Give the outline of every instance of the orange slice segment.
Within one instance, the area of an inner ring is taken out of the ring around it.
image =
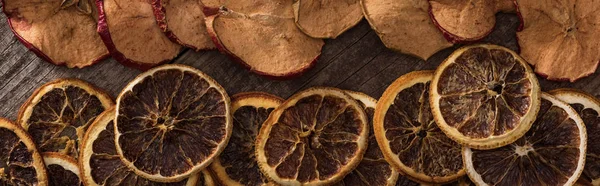
[[[386,161],[378,145],[373,132],[372,125],[374,111],[377,103],[377,100],[361,92],[345,91],[363,107],[368,119],[369,134],[368,141],[368,146],[363,159],[360,164],[341,181],[336,184],[338,186],[392,186],[398,181],[398,172],[390,165]]]
[[[542,93],[541,107],[536,120],[532,127],[525,135],[509,145],[491,150],[475,150],[467,147],[463,148],[463,156],[468,174],[472,181],[478,185],[573,185],[582,173],[585,162],[586,146],[587,137],[584,123],[575,110],[568,105],[550,94]]]
[[[180,65],[165,65],[150,70],[141,74],[126,86],[120,94],[117,100],[115,124],[115,141],[117,152],[124,163],[138,175],[151,180],[161,182],[174,182],[179,181],[207,167],[224,148],[228,141],[232,130],[232,122],[229,97],[223,88],[209,76],[198,70],[188,66]]]
[[[436,122],[442,131],[452,139],[463,145],[478,149],[490,149],[500,147],[512,143],[525,134],[535,119],[540,103],[540,88],[535,75],[525,61],[514,52],[501,46],[483,44],[464,47],[459,49],[452,54],[440,65],[436,71],[431,84],[430,97],[432,111]]]
[[[559,99],[569,104],[579,115],[583,120],[588,135],[586,161],[583,172],[577,183],[584,185],[600,186],[600,115],[599,117],[600,109],[600,100],[593,96],[579,90],[571,89],[558,89],[549,92]]]
[[[272,111],[285,100],[276,96],[260,92],[250,92],[246,93],[237,94],[232,97],[233,129],[231,137],[228,145],[221,154],[211,165],[211,170],[213,170],[219,182],[225,185],[267,185],[268,181],[267,177],[262,174],[255,157],[255,150],[254,146],[256,137],[262,124],[269,116]]]
[[[352,98],[341,90],[333,88],[325,88],[319,87],[306,90],[294,95],[272,112],[268,119],[264,122],[256,141],[256,158],[263,174],[279,185],[311,185],[332,184],[342,179],[360,163],[367,147],[368,129],[367,118],[361,106]]]
[[[20,127],[11,121],[0,117],[0,185],[38,185],[43,186],[48,185],[48,181],[46,171],[43,160],[34,143],[30,136]]]
[[[21,107],[19,111],[18,122],[32,137],[41,152],[58,152],[75,158],[78,157],[79,147],[84,134],[89,126],[97,116],[108,108],[112,107],[114,103],[110,97],[102,90],[86,82],[76,79],[57,79],[42,86],[36,90],[33,94]]]
[[[123,163],[116,151],[115,141],[115,131],[114,127],[115,109],[113,107],[100,115],[89,128],[83,140],[81,151],[81,155],[79,159],[81,170],[82,179],[86,185],[119,186],[130,186],[157,185],[163,184],[139,177]],[[179,182],[169,183],[169,185],[176,186],[193,185],[199,177],[194,175],[187,179]]]
[[[410,178],[423,183],[447,183],[455,180],[465,175],[461,154],[461,146],[445,135],[435,123],[431,112],[429,98],[429,88],[434,71],[415,71],[400,77],[388,87],[379,101],[375,110],[374,121],[375,136],[384,156],[390,164]]]

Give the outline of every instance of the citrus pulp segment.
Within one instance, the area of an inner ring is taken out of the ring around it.
[[[540,88],[535,75],[525,61],[514,52],[506,48],[494,45],[482,44],[460,48],[453,53],[437,68],[431,84],[430,95],[431,106],[434,118],[437,124],[448,137],[463,145],[478,149],[491,149],[503,146],[513,142],[525,134],[533,122],[539,109],[540,99]]]
[[[57,79],[42,86],[36,90],[33,94],[21,107],[19,111],[18,122],[31,136],[34,141],[41,152],[58,152],[76,158],[78,154],[82,138],[89,126],[97,116],[108,108],[114,105],[112,99],[102,90],[86,82],[76,79]]]
[[[211,78],[199,70],[183,65],[165,65],[150,70],[141,74],[126,86],[117,99],[115,126],[115,143],[117,152],[124,163],[138,175],[157,182],[172,182],[179,181],[207,167],[224,148],[228,141],[232,130],[232,122],[229,97],[223,88]]]
[[[476,185],[573,185],[582,173],[585,162],[586,146],[587,135],[584,123],[575,110],[568,105],[550,94],[542,93],[542,101],[539,113],[532,127],[525,135],[509,145],[490,150],[479,150],[463,147],[463,157],[468,175]]]
[[[262,124],[273,110],[283,102],[283,99],[276,96],[260,92],[250,92],[248,93],[243,93],[232,96],[233,131],[229,143],[222,153],[215,160],[211,165],[211,169],[215,174],[220,183],[227,185],[267,185],[268,179],[261,173],[255,157],[255,150],[254,146],[256,137]]]
[[[360,163],[367,147],[368,129],[367,118],[361,106],[341,89],[318,87],[302,91],[294,95],[273,111],[269,117],[263,124],[256,141],[256,158],[263,174],[278,184],[287,185],[317,185],[332,184],[342,179]]]
[[[393,82],[386,90],[380,99],[375,110],[374,119],[374,130],[377,141],[387,161],[398,170],[402,172],[408,177],[416,181],[424,183],[447,183],[455,180],[465,175],[461,154],[461,146],[446,136],[438,127],[433,118],[429,103],[429,88],[434,71],[415,71],[402,76]]]

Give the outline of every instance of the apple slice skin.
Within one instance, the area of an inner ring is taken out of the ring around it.
[[[20,43],[24,45],[27,49],[31,51],[37,56],[45,61],[55,65],[63,66],[67,66],[67,62],[57,62],[53,60],[38,48],[18,34],[15,29],[11,20],[10,16],[8,16],[10,13],[6,10],[6,6],[2,6],[2,10],[1,11],[6,15],[7,15],[7,22],[11,31]],[[77,66],[78,68],[82,68],[96,64],[110,57],[111,56],[108,52],[107,54],[101,56],[94,60],[89,64],[84,66]],[[5,0],[0,0],[1,5],[6,5]]]
[[[257,74],[264,77],[275,80],[287,80],[292,79],[298,77],[302,75],[315,66],[320,56],[320,54],[315,57],[312,61],[303,67],[294,71],[287,73],[283,75],[276,75],[256,70],[249,64],[243,60],[238,56],[226,48],[217,35],[215,30],[213,26],[214,25],[214,21],[220,14],[220,8],[210,7],[206,6],[203,10],[204,14],[206,15],[205,22],[207,26],[207,30],[209,35],[214,43],[217,49],[221,52],[226,54],[232,60],[240,64],[249,70],[253,73]]]
[[[157,63],[145,63],[133,60],[128,58],[121,52],[117,48],[112,38],[109,28],[104,5],[104,0],[95,0],[96,5],[98,12],[98,24],[97,31],[105,44],[109,51],[111,56],[117,61],[123,65],[132,68],[138,69],[144,71],[151,69],[153,67],[170,62],[172,59],[166,59],[161,61]]]
[[[154,14],[157,22],[159,26],[166,36],[172,41],[179,44],[192,49],[196,51],[207,50],[215,49],[215,46],[211,43],[204,46],[198,46],[185,42],[181,39],[174,33],[172,29],[169,28],[167,18],[167,12],[165,6],[161,5],[164,0],[152,0],[152,6],[154,10]],[[207,32],[204,29],[205,34],[209,37]],[[202,1],[198,0],[200,4]],[[203,6],[203,9],[205,9],[205,6]],[[203,25],[201,26],[205,26],[204,22]]]

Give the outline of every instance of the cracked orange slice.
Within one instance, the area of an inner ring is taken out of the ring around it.
[[[572,185],[576,182],[583,170],[585,162],[587,137],[584,123],[575,110],[568,105],[550,94],[542,93],[541,107],[535,122],[530,130],[525,135],[509,145],[490,150],[475,150],[467,147],[463,148],[463,157],[468,174],[472,181],[478,185],[497,185],[501,186],[524,185]]]
[[[264,122],[256,139],[256,157],[261,171],[271,180],[278,184],[285,185],[321,185],[332,184],[342,179],[360,163],[367,147],[368,130],[367,117],[362,108],[356,101],[342,90],[331,88],[318,87],[302,91],[294,95],[272,112],[268,119]]]
[[[453,140],[463,145],[477,149],[491,149],[500,147],[511,143],[522,137],[531,126],[539,109],[540,99],[540,88],[535,75],[525,61],[514,52],[501,46],[483,44],[464,47],[457,50],[453,53],[437,68],[431,84],[430,95],[431,106],[434,118],[440,129]]]
[[[48,173],[49,185],[56,186],[82,186],[83,183],[80,177],[80,169],[78,165],[77,160],[69,156],[63,154],[52,152],[45,152],[47,153],[42,153],[43,159],[45,163]]]
[[[0,185],[35,185],[44,186],[48,185],[48,181],[46,171],[43,160],[34,143],[30,136],[20,127],[11,121],[0,117]]]

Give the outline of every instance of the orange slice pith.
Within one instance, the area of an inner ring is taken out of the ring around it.
[[[82,179],[85,185],[114,185],[131,186],[154,185],[159,185],[164,184],[151,181],[138,176],[123,163],[116,151],[114,132],[114,125],[115,109],[113,107],[100,115],[89,128],[83,140],[79,162],[80,163]],[[189,179],[174,183],[169,183],[169,185],[175,186],[192,185],[198,177],[192,175]]]
[[[263,174],[278,184],[287,185],[313,185],[331,184],[340,180],[358,165],[362,158],[367,146],[368,131],[366,115],[359,104],[342,90],[331,88],[318,87],[305,90],[294,95],[272,112],[268,119],[264,122],[256,141],[256,158]]]
[[[43,160],[34,143],[30,136],[20,127],[11,121],[0,117],[0,185],[36,185],[43,186],[48,185],[47,175]]]
[[[463,145],[478,149],[491,149],[503,146],[513,142],[525,134],[533,122],[539,109],[540,99],[540,88],[535,75],[525,61],[514,52],[501,46],[482,44],[464,47],[457,50],[446,59],[438,68],[435,73],[431,84],[430,95],[431,106],[434,118],[437,124],[448,137]]]
[[[583,170],[585,160],[587,136],[583,122],[574,109],[567,104],[559,100],[550,94],[542,93],[542,101],[540,111],[535,122],[532,127],[527,133],[512,144],[490,150],[475,150],[467,147],[463,148],[463,156],[468,174],[472,181],[478,185],[571,185],[575,183]]]
[[[209,76],[194,68],[182,65],[165,65],[150,70],[141,74],[126,86],[120,94],[117,100],[115,124],[115,143],[117,151],[123,162],[138,175],[151,180],[161,182],[171,182],[180,181],[192,174],[196,173],[209,165],[218,154],[223,150],[229,139],[232,129],[229,97],[223,88]]]
[[[219,182],[225,185],[267,185],[268,179],[260,172],[260,168],[256,162],[254,143],[262,124],[273,110],[283,102],[283,99],[276,96],[260,92],[250,92],[248,93],[243,93],[232,96],[233,130],[229,143],[222,153],[215,160],[211,165],[211,170],[213,170]]]
[[[41,153],[48,172],[49,185],[62,186],[77,186],[84,185],[80,177],[80,170],[78,165],[77,160],[69,156],[58,153],[52,152]]]
[[[416,181],[426,183],[447,183],[455,180],[465,175],[461,155],[461,146],[446,136],[436,125],[430,110],[428,93],[433,71],[415,71],[400,77],[388,87],[379,101],[375,111],[374,120],[374,128],[377,141],[382,150],[383,154],[390,164],[410,178]]]
[[[195,186],[213,186],[217,185],[215,182],[215,181],[211,175],[211,174],[208,170],[204,169],[206,170],[202,170],[197,177],[198,177]],[[192,179],[191,177],[190,179]],[[190,185],[189,183],[188,185]]]
[[[350,186],[358,186],[362,185],[367,186],[393,186],[396,182],[398,178],[398,172],[390,165],[386,161],[377,144],[372,127],[372,120],[377,100],[361,92],[345,91],[362,106],[367,116],[368,120],[369,135],[368,140],[368,146],[363,159],[360,164],[341,181],[335,184],[341,186],[347,185]]]
[[[89,126],[98,115],[108,108],[114,105],[112,99],[103,91],[86,82],[76,79],[57,79],[44,85],[37,89],[27,101],[21,107],[19,111],[18,122],[31,136],[34,141],[41,152],[58,152],[76,158],[79,152],[80,140]]]
[[[600,118],[599,114],[600,112],[600,100],[593,96],[579,90],[571,89],[559,89],[548,92],[550,93],[559,99],[569,104],[579,115],[585,124],[587,135],[588,133],[586,161],[583,172],[578,181],[580,184],[587,185],[600,186]]]

